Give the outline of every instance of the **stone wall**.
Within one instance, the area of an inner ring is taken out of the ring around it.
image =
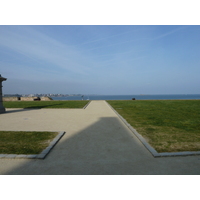
[[[20,99],[20,97],[3,97],[3,101],[19,101]]]
[[[48,97],[40,97],[41,101],[49,101],[54,100],[52,98]]]
[[[34,101],[34,97],[21,97],[21,101]]]
[[[39,100],[44,101],[49,101],[53,100],[49,97],[3,97],[3,101],[41,101]]]

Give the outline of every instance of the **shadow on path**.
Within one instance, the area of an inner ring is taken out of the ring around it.
[[[44,160],[26,160],[26,161],[18,159],[8,160],[4,160],[4,167],[6,167],[6,162],[11,168],[5,172],[5,174],[34,175],[77,175],[118,175],[122,174],[126,175],[137,174],[143,175],[144,174],[200,174],[200,162],[199,157],[167,158],[154,158],[139,141],[123,124],[117,117],[102,117],[97,122],[90,125],[86,128],[70,136],[67,129],[62,131],[67,132]]]
[[[25,109],[21,108],[23,109],[18,109],[14,110],[12,107],[13,110],[6,110],[6,112],[1,114],[8,114],[12,113],[21,112],[33,110],[37,110],[40,108],[36,109],[29,109],[23,108]]]
[[[59,106],[63,104],[61,103],[57,103],[59,104],[53,104],[53,107],[51,108],[50,106],[52,105],[40,105],[32,106],[28,106],[24,108],[6,108],[6,112],[4,113],[0,113],[2,114],[6,114],[18,112],[21,112],[33,110],[45,109],[45,108],[49,109],[54,109],[54,108],[55,106]],[[55,108],[55,109],[59,109],[57,108]],[[63,107],[62,109],[64,109]],[[67,107],[66,109],[68,109]],[[10,110],[11,109],[13,110]]]

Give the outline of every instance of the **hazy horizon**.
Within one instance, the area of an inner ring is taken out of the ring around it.
[[[97,26],[93,25],[73,26],[66,25],[62,26],[6,26],[0,25],[0,74],[8,80],[3,83],[3,94],[13,94],[17,93],[26,94],[42,93],[81,94],[116,95],[143,94],[199,94],[199,89],[200,81],[199,77],[200,71],[200,26],[184,25],[177,26],[143,25],[139,26],[135,25],[110,25],[106,26],[102,25]]]

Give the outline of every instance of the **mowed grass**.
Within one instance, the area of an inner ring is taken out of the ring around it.
[[[42,152],[49,144],[58,134],[58,132],[32,132],[14,131],[0,131],[0,154],[38,154]]]
[[[108,101],[109,104],[122,116],[126,119],[128,123],[140,133],[149,143],[153,147],[159,152],[169,152],[192,151],[200,151],[200,100],[158,100],[154,101],[150,100],[143,101],[138,100],[134,101]]]
[[[81,101],[13,101],[3,102],[4,107],[7,108],[22,108],[26,109],[39,108],[82,108],[90,101],[79,100]]]

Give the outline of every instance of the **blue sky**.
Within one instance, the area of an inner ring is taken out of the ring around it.
[[[177,26],[135,25],[88,25],[74,26],[68,25],[58,26],[8,26],[0,25],[0,74],[8,79],[3,84],[3,93],[8,94],[51,93],[74,94],[116,94],[120,95],[127,94],[200,94],[200,26],[184,25]]]

